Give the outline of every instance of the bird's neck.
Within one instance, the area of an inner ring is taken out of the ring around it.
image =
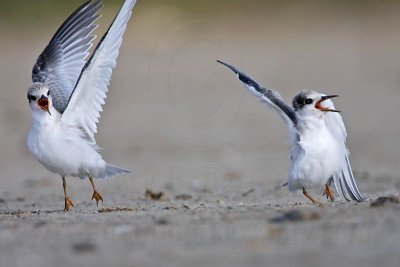
[[[301,114],[297,113],[296,115],[297,119],[297,128],[300,134],[308,132],[311,132],[318,131],[325,127],[325,121],[323,117],[323,114]]]
[[[52,127],[59,124],[61,118],[61,114],[51,106],[50,111],[51,115],[47,112],[43,110],[33,110],[32,113],[32,126],[35,127],[45,128]]]

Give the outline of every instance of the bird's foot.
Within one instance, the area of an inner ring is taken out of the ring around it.
[[[103,203],[103,199],[100,193],[98,193],[95,189],[92,196],[92,199],[95,199],[96,203],[97,207],[98,206],[98,202],[101,200]]]
[[[333,203],[335,200],[334,196],[328,185],[325,185],[325,189],[323,195],[324,196],[326,196],[326,198],[331,200]]]
[[[68,210],[72,207],[74,207],[74,206],[71,199],[69,198],[71,197],[66,197],[65,200],[65,206],[64,211],[70,211]]]
[[[313,199],[312,201],[312,205],[313,204],[320,207],[324,207],[324,204],[321,202],[317,200]]]
[[[312,197],[305,189],[303,186],[303,194],[314,204],[319,206],[323,206],[323,204],[317,200]]]

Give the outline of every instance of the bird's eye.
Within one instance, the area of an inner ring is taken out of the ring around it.
[[[305,104],[310,104],[314,101],[311,99],[306,99],[305,102]]]
[[[27,96],[29,101],[35,101],[36,100],[36,96],[30,95]]]
[[[47,94],[48,97],[50,95],[50,91],[48,91]]]

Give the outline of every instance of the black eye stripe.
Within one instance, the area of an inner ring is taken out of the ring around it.
[[[295,97],[297,98],[293,101],[296,102],[297,106],[301,108],[302,107],[306,105],[312,104],[314,101],[314,100],[310,98],[306,98],[303,96],[298,96],[300,97]]]
[[[30,95],[27,96],[29,101],[35,101],[36,100],[36,96]]]

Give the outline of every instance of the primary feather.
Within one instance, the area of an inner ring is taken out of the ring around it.
[[[99,18],[98,11],[102,8],[101,1],[87,1],[72,14],[67,19],[60,27],[44,50],[37,59],[32,71],[32,81],[46,84],[50,90],[51,95],[53,99],[53,105],[59,113],[63,113],[83,67],[89,54],[89,50],[95,37],[90,34],[98,27],[93,23]]]
[[[268,104],[272,108],[282,117],[289,127],[296,125],[297,121],[294,112],[293,108],[288,105],[277,91],[271,89],[267,89],[256,81],[251,77],[233,66],[224,62],[217,60],[217,62],[224,65],[230,69],[236,74],[238,78],[246,87],[252,94],[258,98],[263,102]]]
[[[72,94],[69,100],[68,105],[62,117],[62,123],[68,125],[75,125],[82,128],[90,139],[94,141],[94,136],[97,131],[97,124],[102,110],[102,106],[105,102],[106,95],[111,78],[113,68],[116,66],[116,62],[124,33],[129,19],[132,13],[132,9],[135,4],[136,0],[126,0],[110,27],[96,48],[93,54],[83,70]]]

